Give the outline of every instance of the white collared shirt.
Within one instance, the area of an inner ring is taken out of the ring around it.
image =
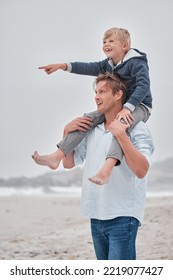
[[[112,219],[121,216],[129,216],[137,218],[141,223],[143,219],[145,205],[146,195],[147,178],[146,176],[142,179],[137,178],[133,172],[129,168],[124,157],[120,166],[114,167],[108,183],[102,186],[99,186],[90,182],[87,178],[94,176],[98,171],[105,161],[105,159],[112,141],[112,134],[108,131],[105,130],[104,124],[100,124],[95,129],[91,130],[79,146],[75,149],[75,165],[80,164],[85,160],[85,163],[83,179],[81,201],[81,214],[89,218],[94,218],[104,220]],[[150,164],[153,149],[153,143],[151,135],[146,125],[142,122],[139,122],[132,131],[130,137],[133,144],[147,159]]]

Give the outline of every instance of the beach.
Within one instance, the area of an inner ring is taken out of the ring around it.
[[[88,220],[80,215],[79,206],[80,208],[80,195],[69,196],[67,195],[50,195],[15,195],[0,197],[0,260],[16,260],[33,260],[91,260],[95,258],[90,231],[90,225]],[[173,260],[173,224],[172,220],[173,214],[173,196],[162,196],[148,197],[147,200],[145,214],[143,224],[138,233],[137,244],[137,259],[142,260],[158,260],[162,259],[169,260]]]

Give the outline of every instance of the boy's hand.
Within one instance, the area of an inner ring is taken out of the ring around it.
[[[45,66],[38,67],[38,69],[41,69],[45,71],[48,75],[53,73],[54,72],[58,70],[62,70],[66,71],[67,70],[67,66],[64,62],[64,64],[52,64]]]
[[[124,108],[117,114],[116,119],[120,121],[122,120],[120,119],[123,119],[125,123],[131,125],[134,120],[134,119],[129,109]]]

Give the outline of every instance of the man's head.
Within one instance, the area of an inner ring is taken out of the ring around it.
[[[117,107],[118,105],[118,108],[122,106],[126,98],[127,88],[126,84],[125,83],[119,76],[108,73],[104,74],[100,74],[96,79],[95,86],[95,93],[96,91],[95,99],[97,106],[98,111],[101,113],[105,113],[113,108]]]
[[[114,63],[118,63],[125,55],[129,50],[131,46],[131,43],[130,34],[128,31],[128,30],[121,28],[114,27],[109,29],[104,33],[103,40],[103,50],[106,56],[113,59]]]

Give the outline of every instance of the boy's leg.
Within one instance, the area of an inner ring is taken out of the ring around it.
[[[109,177],[114,167],[119,165],[122,159],[123,155],[122,149],[121,148],[116,138],[114,137],[113,137],[111,146],[109,152],[109,157],[106,159],[104,164],[95,176],[88,178],[91,182],[99,185],[103,185],[107,183],[108,183]],[[113,149],[115,148],[116,150]]]
[[[45,155],[39,155],[37,151],[36,150],[32,156],[32,157],[35,162],[40,165],[47,166],[53,170],[57,169],[62,159],[69,153],[73,151],[76,147],[84,138],[87,132],[84,132],[76,130],[77,131],[72,132],[65,137],[64,138],[59,144],[58,142],[58,149],[53,153]],[[104,115],[99,114],[97,111],[93,111],[95,112],[87,113],[83,116],[87,117],[91,117],[92,121],[93,124],[90,129],[95,127],[98,124],[103,123],[105,119]]]
[[[88,179],[92,182],[99,185],[102,185],[107,183],[110,175],[112,171],[113,167],[117,166],[122,163],[121,162],[123,157],[123,153],[118,141],[116,138],[117,137],[113,137],[109,151],[105,162],[101,169],[98,172],[94,177]],[[132,114],[134,120],[131,126],[127,131],[127,134],[129,134],[129,131],[133,129],[136,124],[140,121],[142,121],[146,122],[149,117],[150,114],[148,110],[145,106],[141,105],[138,105]]]
[[[86,136],[87,132],[88,131],[83,132],[83,131],[76,130],[76,131],[70,133],[60,141],[57,145],[57,147],[61,149],[64,153],[66,155],[73,151],[84,138]],[[92,122],[93,124],[90,129],[91,129],[104,122],[105,118],[103,114],[100,114],[96,111],[93,112],[84,114],[85,117],[88,117],[92,119]]]
[[[148,119],[150,115],[150,113],[148,109],[144,105],[140,104],[140,105],[136,107],[134,111],[133,110],[132,115],[134,119],[134,122],[133,120],[132,124],[128,130],[132,130],[136,125],[138,123],[141,121],[146,122]]]
[[[59,149],[56,150],[56,151],[50,154],[44,155],[39,155],[37,151],[36,150],[32,156],[33,160],[38,164],[40,165],[47,166],[53,170],[56,170],[58,167],[61,161],[65,156],[64,152]]]

